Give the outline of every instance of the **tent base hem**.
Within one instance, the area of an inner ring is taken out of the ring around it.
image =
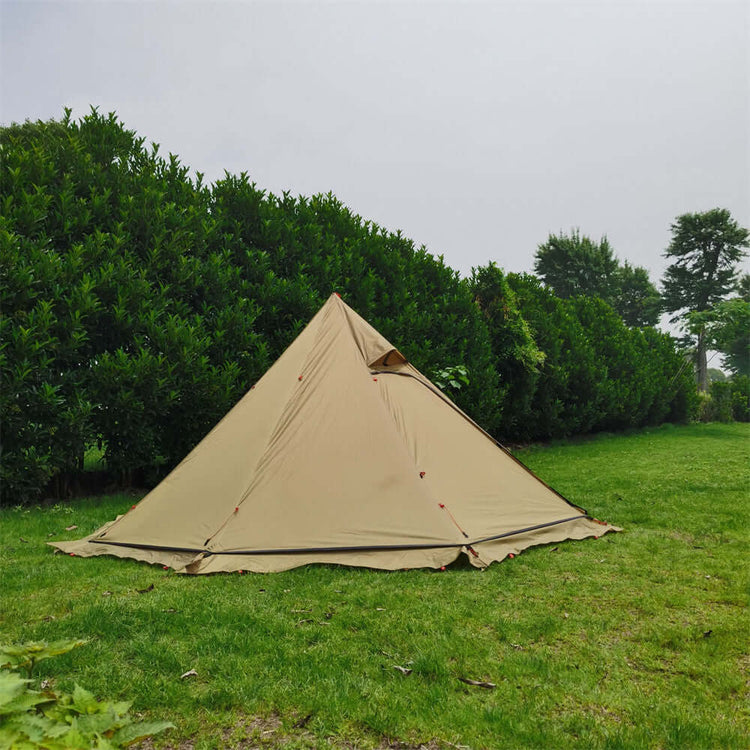
[[[317,550],[252,554],[234,553],[228,554],[108,544],[101,544],[94,541],[110,524],[80,540],[65,542],[49,542],[50,546],[68,554],[84,557],[107,555],[166,566],[186,574],[205,574],[225,572],[280,572],[311,564],[327,564],[387,570],[396,570],[408,568],[439,568],[452,564],[463,552],[474,567],[482,568],[534,546],[569,540],[577,540],[598,536],[622,529],[584,517],[563,524],[538,528],[515,535],[465,546],[409,548],[388,548],[389,556],[383,556],[382,549]]]

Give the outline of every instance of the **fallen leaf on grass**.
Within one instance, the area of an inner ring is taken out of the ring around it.
[[[197,676],[198,673],[193,669],[192,669],[182,674],[180,678],[184,680],[185,679],[189,677],[196,676]]]
[[[394,669],[395,669],[403,674],[407,675],[411,674],[413,670],[410,668],[398,665],[392,665]]]
[[[177,610],[173,608],[169,608],[167,609],[163,609],[162,612],[169,613],[173,613],[177,612]]]
[[[65,531],[72,531],[77,529],[78,527],[76,524],[65,527]]]
[[[297,626],[301,626],[300,625],[312,623],[314,621],[311,619],[302,619],[304,620],[300,620],[297,622]]]
[[[142,594],[147,593],[153,590],[154,590],[154,584],[152,583],[151,585],[144,589],[136,589],[137,593]]]
[[[19,541],[22,543],[30,543],[25,538],[21,537],[19,537]]]
[[[378,607],[377,606],[376,611],[386,611],[386,608],[382,607]]]
[[[310,613],[313,611],[310,609],[292,609],[291,612],[294,613]]]
[[[481,687],[487,689],[494,689],[497,685],[494,683],[474,680],[467,678],[462,677],[458,677],[459,680],[464,683],[473,686]]]
[[[514,643],[511,643],[510,646],[515,649],[518,650],[524,650],[524,648],[522,645]]]
[[[102,592],[102,594],[103,597],[111,596],[112,594],[112,592],[110,591],[106,591]]]
[[[551,552],[555,552],[559,550],[559,548],[558,547],[554,547],[549,551]]]

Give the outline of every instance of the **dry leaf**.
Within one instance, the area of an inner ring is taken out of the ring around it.
[[[144,589],[136,589],[137,593],[142,594],[147,593],[153,590],[154,590],[154,586],[153,582],[150,586]]]
[[[181,679],[185,679],[189,677],[196,676],[197,676],[198,673],[193,669],[190,670],[181,675]]]
[[[386,608],[381,607],[377,607],[376,610],[377,611],[386,611]]]
[[[408,667],[404,667],[397,665],[399,664],[395,664],[394,663],[393,668],[398,670],[402,674],[411,674],[412,670]]]
[[[112,595],[112,592],[110,591],[104,591],[103,593],[102,591],[102,596],[106,597]]]
[[[410,668],[398,665],[392,665],[394,669],[395,669],[402,673],[403,674],[407,675],[411,674],[413,670]]]
[[[78,526],[74,524],[75,525],[71,525],[65,528],[66,531],[72,531],[77,529],[78,527]]]
[[[29,543],[27,542],[29,541],[22,537],[19,537],[19,541],[22,543]]]
[[[458,677],[459,680],[464,683],[470,685],[480,687],[487,689],[493,689],[497,686],[494,683],[474,680],[468,678]]]

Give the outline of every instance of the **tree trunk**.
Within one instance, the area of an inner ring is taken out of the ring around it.
[[[706,347],[703,328],[698,332],[696,355],[697,379],[698,389],[703,392],[708,391],[708,381]]]

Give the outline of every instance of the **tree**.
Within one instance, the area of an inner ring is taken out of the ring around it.
[[[631,266],[627,261],[617,270],[616,281],[617,289],[612,304],[627,326],[634,327],[655,326],[658,322],[661,310],[661,296],[656,288],[649,278],[647,270],[641,267]]]
[[[619,264],[605,235],[598,244],[575,229],[571,234],[550,235],[546,243],[539,245],[535,257],[534,270],[558,297],[565,299],[579,295],[594,296],[609,301],[613,299],[616,288],[616,275]]]
[[[666,270],[662,283],[664,310],[675,313],[671,322],[681,321],[695,345],[698,386],[705,392],[708,383],[706,352],[708,344],[705,327],[708,322],[706,316],[696,318],[695,313],[705,313],[721,302],[736,283],[736,264],[746,254],[744,248],[748,247],[750,232],[735,221],[728,210],[717,208],[701,213],[690,213],[679,216],[671,226],[672,240],[664,255],[674,261]]]
[[[750,302],[738,297],[718,302],[710,311],[694,313],[690,316],[689,330],[697,334],[702,333],[707,346],[724,354],[724,365],[735,374],[750,376]]]
[[[520,312],[515,294],[502,270],[492,262],[485,266],[472,269],[472,274],[467,283],[489,332],[495,368],[499,376],[500,384],[498,399],[502,404],[502,439],[522,433],[522,425],[527,416],[544,356],[535,342],[528,324]]]
[[[750,303],[750,273],[746,273],[740,277],[735,287],[739,297],[745,301]]]
[[[597,243],[575,229],[570,235],[550,235],[546,243],[539,246],[536,252],[534,270],[558,297],[565,299],[580,296],[597,297],[608,303],[620,316],[626,325],[633,327],[654,326],[658,321],[661,310],[661,300],[659,292],[649,279],[647,270],[641,267],[631,266],[627,261],[621,266],[605,236]]]

